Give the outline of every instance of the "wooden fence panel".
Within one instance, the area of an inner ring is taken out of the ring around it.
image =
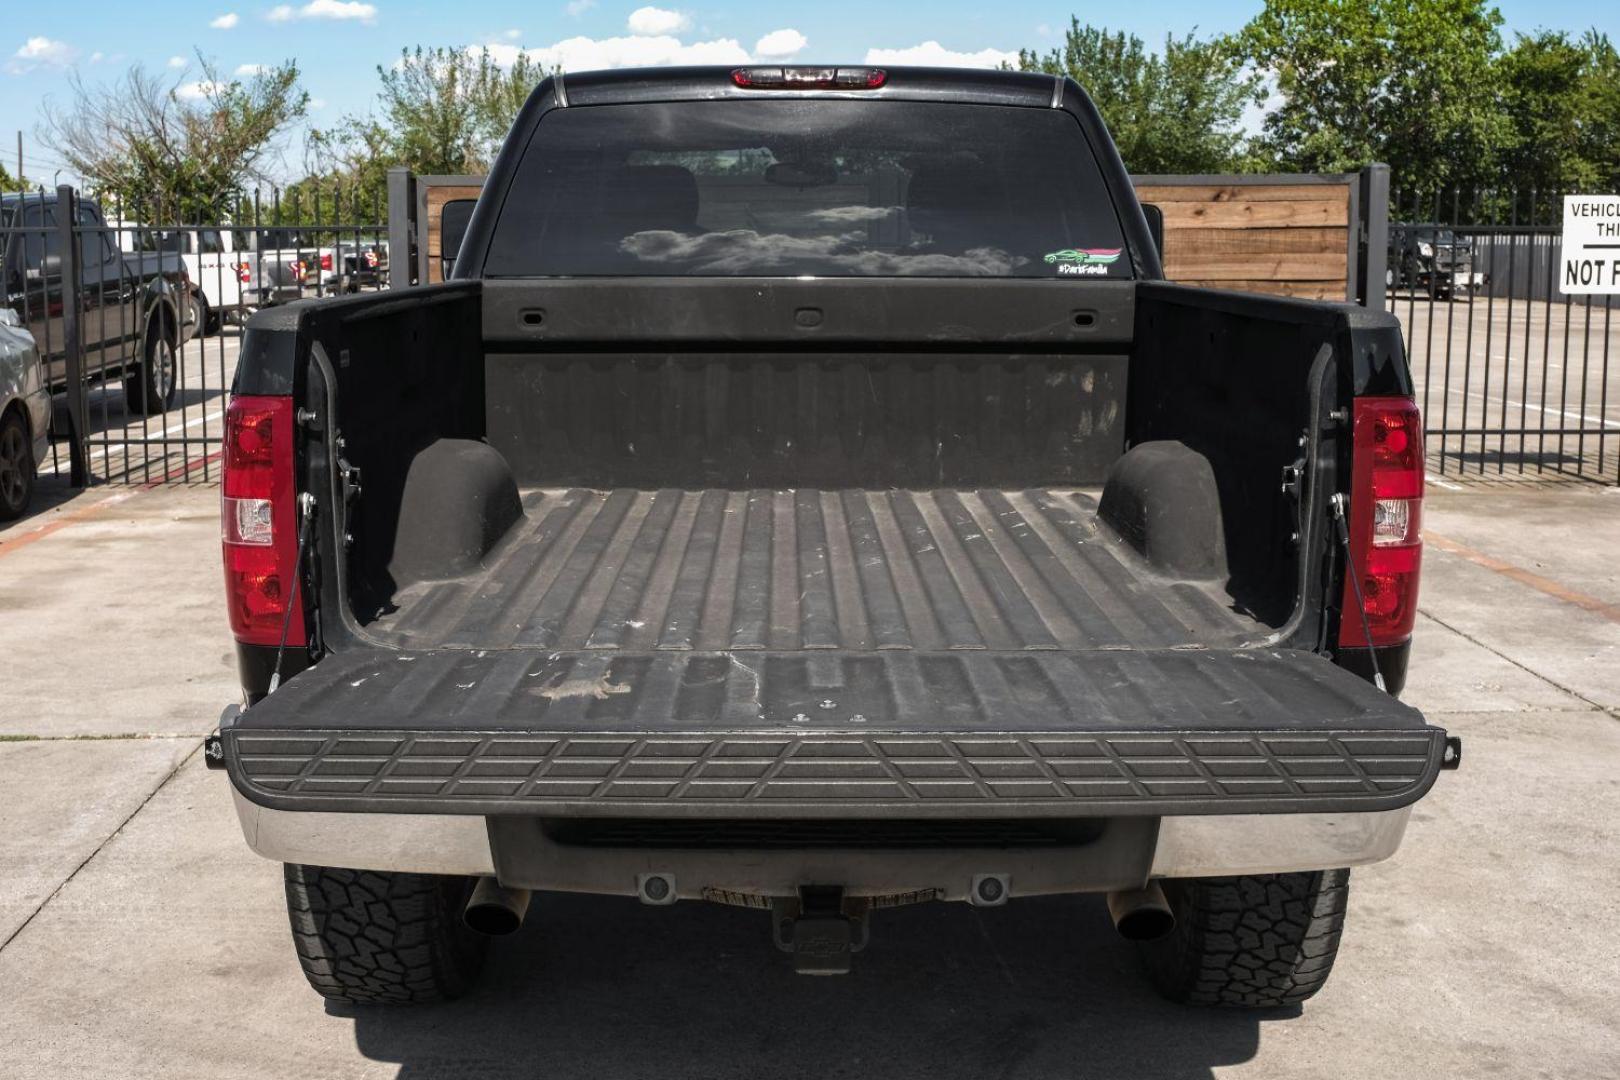
[[[427,273],[429,283],[437,283],[442,280],[440,223],[444,205],[452,201],[467,199],[477,200],[483,185],[438,184],[425,188],[424,203],[426,227],[425,246],[428,254]]]
[[[1233,178],[1148,176],[1132,178],[1141,201],[1159,206],[1164,218],[1165,273],[1170,280],[1227,289],[1320,299],[1345,299],[1350,265],[1349,253],[1354,219],[1355,176],[1257,177],[1252,181]]]

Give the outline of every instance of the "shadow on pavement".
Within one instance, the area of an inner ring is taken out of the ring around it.
[[[1159,1000],[1139,972],[1131,946],[1114,936],[1099,898],[1040,898],[982,911],[960,904],[935,904],[875,913],[869,949],[856,956],[854,975],[832,979],[797,976],[768,940],[767,916],[759,911],[692,903],[653,909],[629,899],[538,895],[523,933],[496,943],[478,990],[458,1003],[415,1009],[329,1006],[329,1012],[354,1019],[357,1048],[371,1060],[398,1064],[400,1080],[434,1077],[738,1078],[811,1077],[929,1078],[1025,1076],[1069,1080],[1087,1077],[1203,1080],[1218,1066],[1244,1062],[1257,1052],[1260,1021],[1298,1013],[1250,1014],[1182,1008]]]
[[[80,492],[68,484],[65,466],[62,475],[40,475],[36,477],[33,496],[23,514],[16,520],[4,523],[3,529],[17,529],[21,526],[27,526],[31,521],[66,503]]]

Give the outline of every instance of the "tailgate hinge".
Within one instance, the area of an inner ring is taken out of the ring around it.
[[[1302,512],[1307,472],[1310,460],[1306,450],[1309,445],[1309,434],[1302,434],[1299,438],[1300,456],[1282,469],[1281,492],[1292,501],[1291,510],[1294,524],[1289,540],[1297,545],[1301,538]]]
[[[346,440],[341,434],[334,439],[334,448],[336,452],[339,477],[342,487],[343,500],[346,506],[359,497],[362,491],[361,482],[361,470],[345,458]]]

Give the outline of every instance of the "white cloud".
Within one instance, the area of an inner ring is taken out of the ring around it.
[[[1018,59],[1017,51],[1005,51],[988,48],[972,53],[949,50],[936,41],[931,40],[915,46],[895,49],[872,48],[867,51],[865,62],[869,64],[985,68],[994,68],[1005,62],[1016,66]]]
[[[746,64],[757,58],[781,60],[794,56],[808,46],[808,39],[796,29],[785,28],[766,33],[756,44],[752,53],[734,38],[716,38],[704,41],[684,42],[671,33],[659,34],[642,33],[604,38],[574,36],[543,47],[523,48],[508,40],[496,40],[464,47],[469,56],[486,52],[495,63],[508,68],[522,55],[546,70],[556,67],[571,72],[642,66]],[[632,21],[649,11],[685,20],[679,13],[644,7],[632,16]]]
[[[249,63],[240,65],[235,69],[234,74],[239,77],[253,77],[263,74],[267,69],[266,65]]]
[[[756,42],[754,49],[755,55],[761,58],[774,59],[792,57],[808,46],[808,39],[796,29],[784,28],[767,33]]]
[[[88,59],[88,62],[92,64],[100,64],[105,58],[105,54],[100,51],[94,51]]]
[[[378,9],[374,4],[351,0],[311,0],[302,6],[295,9],[291,5],[281,4],[271,9],[266,16],[271,22],[283,23],[296,19],[321,19],[343,21],[356,20],[368,24],[374,22]]]
[[[689,17],[681,12],[650,6],[645,6],[632,12],[626,22],[629,30],[633,35],[655,37],[675,34],[690,28],[691,23]]]
[[[521,38],[522,32],[517,29],[507,29],[501,36],[508,41],[515,41]]]
[[[16,74],[40,65],[63,67],[70,65],[79,56],[79,50],[69,44],[42,36],[36,36],[28,39],[16,52],[8,68]]]
[[[597,5],[597,0],[569,0],[565,9],[569,17],[578,18]]]
[[[214,29],[223,30],[229,30],[234,28],[239,22],[239,16],[233,12],[229,12],[221,15],[210,21],[209,26]]]
[[[339,20],[348,20],[355,19],[368,23],[373,21],[378,11],[375,5],[354,0],[313,0],[298,10],[301,18],[319,18]]]
[[[688,64],[742,64],[751,60],[749,52],[735,39],[725,38],[687,44],[671,36],[642,36],[595,39],[581,36],[564,40],[547,47],[525,50],[530,57],[547,70],[556,65],[569,72],[625,67]],[[508,65],[510,60],[501,60],[502,47],[491,47],[491,56]]]
[[[328,107],[328,103],[325,99],[317,97],[313,97],[309,100],[308,105],[311,110],[322,110]]]
[[[493,42],[482,45],[466,46],[463,52],[477,60],[479,53],[486,53],[494,63],[503,68],[510,68],[516,61],[518,57],[527,51],[517,46],[500,42]],[[396,60],[395,70],[399,70],[403,65]]]
[[[177,98],[184,101],[198,101],[207,98],[223,89],[222,85],[216,82],[199,81],[180,84],[175,88],[174,93]]]
[[[178,56],[171,56],[166,62],[166,67],[172,69],[181,69],[185,67],[187,63],[184,57]]]

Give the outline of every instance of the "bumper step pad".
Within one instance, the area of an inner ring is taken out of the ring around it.
[[[1420,714],[1317,656],[1284,650],[1117,652],[557,654],[529,650],[402,652],[342,653],[299,675],[220,732],[232,781],[250,800],[276,809],[632,817],[846,817],[893,811],[916,817],[1089,816],[1386,810],[1412,803],[1429,789],[1445,755],[1445,732],[1424,724]]]

